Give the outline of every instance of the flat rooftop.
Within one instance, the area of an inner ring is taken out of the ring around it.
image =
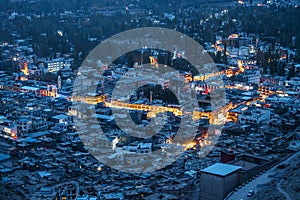
[[[67,115],[61,114],[54,116],[51,118],[59,120],[62,119],[66,119],[70,116]]]
[[[201,172],[208,173],[220,176],[226,176],[242,168],[239,166],[232,165],[228,164],[218,163],[216,163],[202,170],[201,171]]]
[[[23,87],[20,88],[22,89],[34,91],[36,91],[40,89],[36,87],[27,86],[23,86]]]

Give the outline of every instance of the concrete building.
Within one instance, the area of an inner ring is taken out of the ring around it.
[[[223,200],[229,192],[239,184],[238,170],[242,167],[228,164],[216,163],[212,165],[202,170],[201,169],[200,186],[200,199],[211,200]]]
[[[54,59],[47,61],[47,65],[46,63],[48,70],[48,72],[56,72],[66,67],[70,68],[72,61],[73,63],[73,59],[55,58],[57,59]]]
[[[238,116],[238,122],[241,124],[248,124],[259,125],[262,121],[269,120],[270,118],[270,110],[266,109],[254,108],[251,109],[244,112]]]
[[[22,87],[21,87],[20,91],[23,92],[28,93],[32,93],[36,95],[39,95],[39,88],[35,87],[28,86],[24,86]]]
[[[32,120],[31,120],[28,118],[21,118],[17,120],[18,130],[18,132],[25,133],[27,133],[31,131],[32,129]]]
[[[51,122],[52,121],[56,123],[66,123],[66,124],[71,121],[72,117],[67,115],[61,114],[54,116],[51,118]]]
[[[248,83],[259,84],[260,82],[260,70],[258,69],[248,69],[244,71],[244,77]]]

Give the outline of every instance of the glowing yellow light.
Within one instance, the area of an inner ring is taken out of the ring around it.
[[[240,60],[238,60],[238,64],[239,70],[243,73],[244,72],[244,68],[242,64],[242,61]]]
[[[29,75],[28,65],[27,62],[24,62],[23,67],[23,69],[21,69],[21,72],[25,73],[23,74],[27,76],[28,75]]]
[[[229,37],[229,39],[235,39],[239,37],[239,35],[237,34],[231,34]]]
[[[13,139],[17,139],[17,137],[16,133],[12,132],[11,131],[11,136]]]
[[[194,148],[196,146],[196,142],[192,141],[187,143],[186,143],[182,145],[185,149],[186,150],[192,148]]]
[[[157,58],[153,57],[154,56],[149,56],[150,61],[151,65],[158,66],[158,63]]]

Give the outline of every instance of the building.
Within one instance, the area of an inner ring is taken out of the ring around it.
[[[245,80],[249,83],[255,84],[259,84],[260,82],[260,70],[258,69],[246,69],[244,72],[244,76]]]
[[[151,153],[152,151],[152,143],[139,143],[137,146],[136,152],[139,153]]]
[[[270,118],[270,111],[269,109],[257,108],[252,108],[245,111],[241,114],[238,117],[238,122],[241,124],[248,124],[259,125],[262,121],[269,120]]]
[[[32,120],[28,118],[21,118],[17,120],[17,126],[18,132],[23,133],[30,133],[28,132],[32,131],[33,126],[32,125]]]
[[[69,77],[73,75],[74,75],[74,73],[72,69],[67,65],[67,66],[62,69],[61,70],[62,77]]]
[[[48,72],[56,72],[66,67],[68,68],[71,67],[71,62],[72,64],[73,59],[57,58],[55,59],[54,59],[47,61],[46,66],[47,64]]]
[[[227,120],[229,121],[238,122],[238,116],[244,112],[244,111],[248,110],[248,106],[242,104],[237,107],[233,109],[230,109],[227,113]]]
[[[51,119],[52,122],[59,123],[66,123],[66,124],[71,121],[72,117],[67,115],[62,114],[58,114],[60,115],[53,116]]]
[[[10,168],[12,167],[11,158],[8,154],[0,154],[0,168],[7,167],[5,168]]]
[[[221,156],[220,154],[221,160],[222,163],[227,163],[231,161],[235,160],[236,155],[233,150],[234,149],[227,149],[229,150],[225,150],[221,151]]]
[[[265,102],[268,104],[273,105],[284,106],[288,106],[288,105],[293,103],[296,100],[293,98],[287,97],[274,96],[266,98]]]
[[[216,163],[212,165],[202,170],[201,169],[200,186],[200,199],[211,200],[223,200],[229,192],[239,184],[239,180],[238,173],[237,173],[241,167],[233,165],[220,163]]]
[[[39,94],[40,89],[36,87],[26,86],[22,86],[24,87],[21,87],[20,91],[23,92],[28,93],[32,93],[36,95],[40,95]]]
[[[260,98],[263,99],[267,98],[268,97],[273,94],[275,94],[275,90],[274,87],[273,89],[274,85],[268,84],[263,84],[265,85],[260,85],[258,89],[258,91],[260,94]]]
[[[239,184],[241,184],[248,180],[254,176],[258,174],[262,171],[268,169],[275,163],[276,163],[277,159],[275,159],[271,160],[264,157],[259,156],[251,154],[244,154],[237,156],[236,159],[228,163],[229,164],[240,167],[240,170],[238,171],[239,177]]]
[[[32,65],[31,65],[28,67],[29,69],[28,68],[29,72],[29,77],[32,78],[36,78],[41,76],[42,72],[42,71],[39,67]]]

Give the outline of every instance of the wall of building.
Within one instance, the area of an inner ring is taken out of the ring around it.
[[[229,192],[239,184],[239,178],[237,173],[233,173],[227,176],[221,177],[223,176],[219,176],[212,174],[207,173],[203,173],[201,174],[200,183],[200,199],[211,200],[223,200]]]

